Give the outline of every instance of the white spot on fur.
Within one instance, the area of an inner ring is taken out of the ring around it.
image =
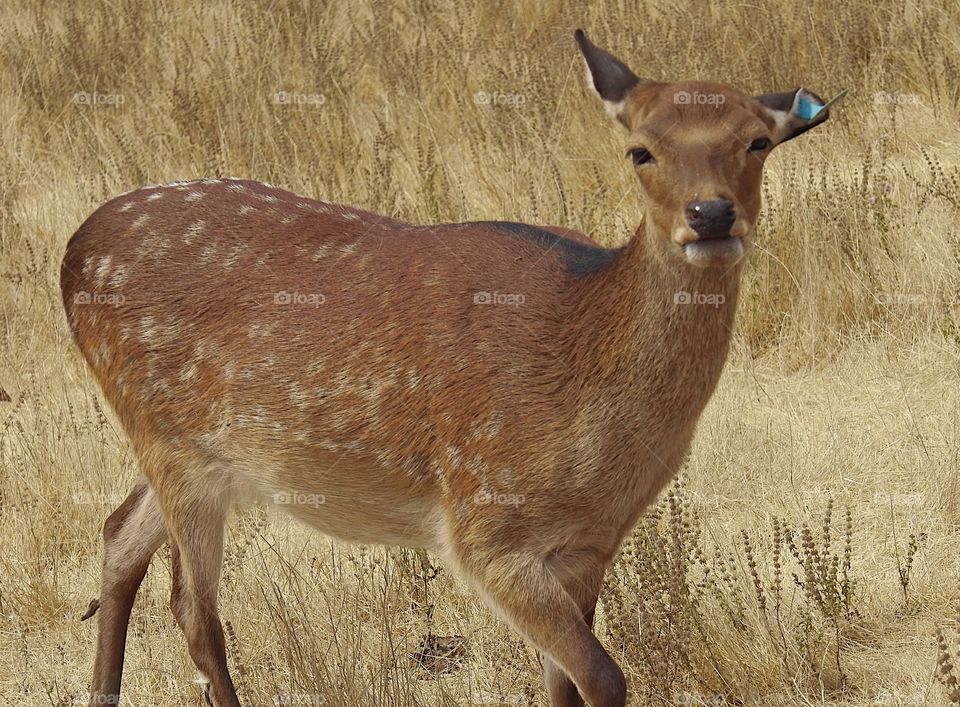
[[[108,365],[111,360],[111,350],[106,340],[101,340],[96,353],[97,358],[101,366]]]
[[[345,257],[350,255],[354,253],[357,248],[358,243],[354,243],[343,246],[339,249],[340,257]]]
[[[201,434],[201,440],[207,445],[216,450],[222,450],[224,441],[229,433],[231,422],[235,419],[231,411],[227,410],[219,401],[210,405],[210,414],[217,417],[216,426],[211,430]]]
[[[240,256],[244,249],[244,245],[235,245],[229,252],[223,261],[224,268],[228,270],[232,268],[238,264]]]
[[[288,395],[291,403],[302,410],[308,406],[308,397],[307,393],[297,381],[291,381],[287,387]]]
[[[140,214],[131,224],[131,230],[135,230],[141,228],[150,218],[148,214]]]
[[[101,257],[98,263],[95,278],[96,285],[99,287],[103,286],[105,280],[110,268],[111,260],[111,255]]]
[[[205,222],[202,220],[197,220],[189,226],[184,233],[182,239],[185,244],[190,245],[196,237],[200,235],[205,229]]]
[[[169,248],[170,244],[168,239],[154,233],[143,238],[141,242],[141,246],[137,249],[137,255],[141,258],[151,255],[159,255],[165,253]]]
[[[313,253],[312,260],[316,263],[324,257],[325,257],[329,250],[330,246],[328,245],[322,245]]]
[[[256,210],[252,205],[244,204],[240,206],[238,213],[242,216],[254,211]]]
[[[407,387],[412,390],[416,389],[422,381],[422,377],[417,368],[410,368],[407,373],[408,382],[407,383]]]
[[[484,439],[491,439],[497,436],[500,432],[502,428],[504,419],[503,412],[495,411],[487,415],[485,420],[474,421],[470,426],[469,431],[468,440]]]
[[[151,316],[147,316],[140,319],[139,325],[140,331],[140,338],[143,343],[149,345],[156,337],[157,332],[156,319]]]
[[[155,201],[160,199],[164,196],[164,192],[157,191],[147,196],[146,199],[148,201]]]
[[[114,271],[110,278],[109,284],[113,287],[119,287],[126,283],[128,276],[128,271],[126,266],[120,264]]]
[[[205,192],[194,190],[190,190],[185,196],[185,201],[190,202],[195,202],[200,200],[205,197]]]
[[[352,391],[354,386],[351,377],[348,372],[342,370],[337,373],[332,382],[337,386],[332,391],[334,395],[341,395],[346,392]]]
[[[446,448],[447,460],[451,466],[458,467],[462,465],[463,459],[460,450],[455,446],[451,445]]]
[[[134,207],[135,206],[135,202],[131,201],[127,201],[129,202],[124,203],[119,209],[120,212],[124,212],[128,211]]]
[[[270,420],[268,416],[266,408],[261,405],[257,405],[253,410],[248,413],[241,413],[237,414],[236,418],[238,426],[244,428],[250,428],[263,427],[270,424]]]
[[[172,393],[172,387],[169,382],[165,379],[158,379],[154,381],[152,388],[153,388],[154,392],[162,394],[168,394]]]
[[[217,246],[213,243],[209,243],[204,246],[200,253],[199,262],[202,264],[208,264],[215,259],[217,251]]]
[[[248,331],[248,338],[260,338],[269,336],[273,331],[275,327],[273,324],[253,323]]]

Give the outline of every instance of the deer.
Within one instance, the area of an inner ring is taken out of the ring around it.
[[[700,416],[718,383],[730,346],[741,272],[760,211],[762,168],[773,148],[828,120],[827,102],[803,88],[754,96],[721,82],[645,80],[578,30],[574,33],[589,88],[626,132],[626,156],[645,198],[643,219],[625,245],[607,248],[574,229],[497,221],[420,225],[313,199],[256,181],[221,177],[145,187],[107,201],[80,226],[67,245],[60,274],[63,303],[73,338],[131,443],[142,477],[104,523],[101,591],[84,618],[98,614],[90,706],[119,701],[128,620],[152,556],[166,542],[172,551],[171,609],[202,679],[204,699],[214,707],[240,706],[228,666],[217,598],[228,513],[238,505],[263,502],[341,541],[420,548],[433,553],[543,657],[545,689],[552,707],[623,707],[628,694],[624,672],[592,632],[603,576],[631,529],[684,462]]]

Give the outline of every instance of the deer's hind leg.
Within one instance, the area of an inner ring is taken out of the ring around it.
[[[547,566],[560,582],[566,592],[577,605],[588,628],[593,629],[596,606],[604,575],[606,562],[600,557],[595,562],[589,557],[576,557],[574,562],[564,562],[564,558],[551,558],[559,560],[555,562],[548,561]],[[577,687],[564,670],[550,658],[546,658],[544,665],[544,683],[548,693],[551,707],[583,707],[584,700]]]
[[[173,564],[171,608],[186,638],[190,655],[202,675],[205,700],[214,707],[240,707],[239,701],[228,668],[224,635],[217,607],[219,581],[223,557],[224,527],[230,504],[229,483],[225,483],[228,472],[225,468],[201,462],[193,466],[183,464],[182,455],[172,455],[158,461],[164,468],[151,469],[156,479],[157,493],[169,531]]]
[[[98,635],[90,699],[90,705],[118,704],[129,618],[138,591],[153,555],[167,538],[167,532],[155,495],[147,483],[143,481],[135,486],[129,495],[107,519],[103,527],[104,554],[100,596],[91,605],[85,617],[98,613]]]

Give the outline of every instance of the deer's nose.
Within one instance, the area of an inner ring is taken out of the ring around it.
[[[733,202],[724,198],[710,200],[698,201],[690,203],[686,210],[689,225],[701,239],[719,238],[729,236],[729,232],[736,219]]]

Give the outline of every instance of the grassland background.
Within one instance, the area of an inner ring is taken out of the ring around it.
[[[954,643],[960,569],[960,393],[958,309],[960,270],[960,6],[952,0],[728,3],[717,1],[566,3],[546,2],[281,2],[120,0],[70,3],[9,1],[0,10],[0,380],[11,401],[0,403],[0,692],[7,704],[66,705],[84,702],[96,626],[76,620],[98,588],[101,522],[134,482],[137,471],[127,443],[70,341],[59,302],[58,267],[66,239],[108,197],[143,184],[212,175],[253,177],[313,196],[421,222],[504,219],[571,226],[612,245],[628,238],[642,214],[641,195],[623,156],[623,137],[584,88],[571,30],[581,26],[651,79],[721,79],[758,93],[803,85],[825,96],[844,88],[851,92],[830,123],[779,149],[768,162],[762,221],[746,271],[734,352],[699,431],[679,496],[693,536],[671,530],[668,513],[643,527],[647,537],[688,538],[695,549],[660,543],[626,555],[601,608],[598,632],[629,674],[634,704],[945,704],[945,693],[933,680],[938,625]],[[221,597],[232,666],[246,704],[421,705],[543,703],[537,658],[450,576],[416,553],[340,546],[259,509],[238,514],[232,524]],[[184,642],[167,608],[170,558],[162,550],[143,585],[131,625],[125,684],[129,705],[200,704]],[[830,498],[835,521],[850,509],[851,605],[839,615],[814,606],[804,568],[783,560],[783,604],[773,624],[754,589],[751,562],[766,593],[776,577],[773,517],[817,533]],[[460,668],[442,677],[412,665],[410,655],[427,632],[464,635],[470,655]],[[726,573],[709,599],[689,563],[697,551]],[[912,533],[917,543],[906,592],[899,583]]]

